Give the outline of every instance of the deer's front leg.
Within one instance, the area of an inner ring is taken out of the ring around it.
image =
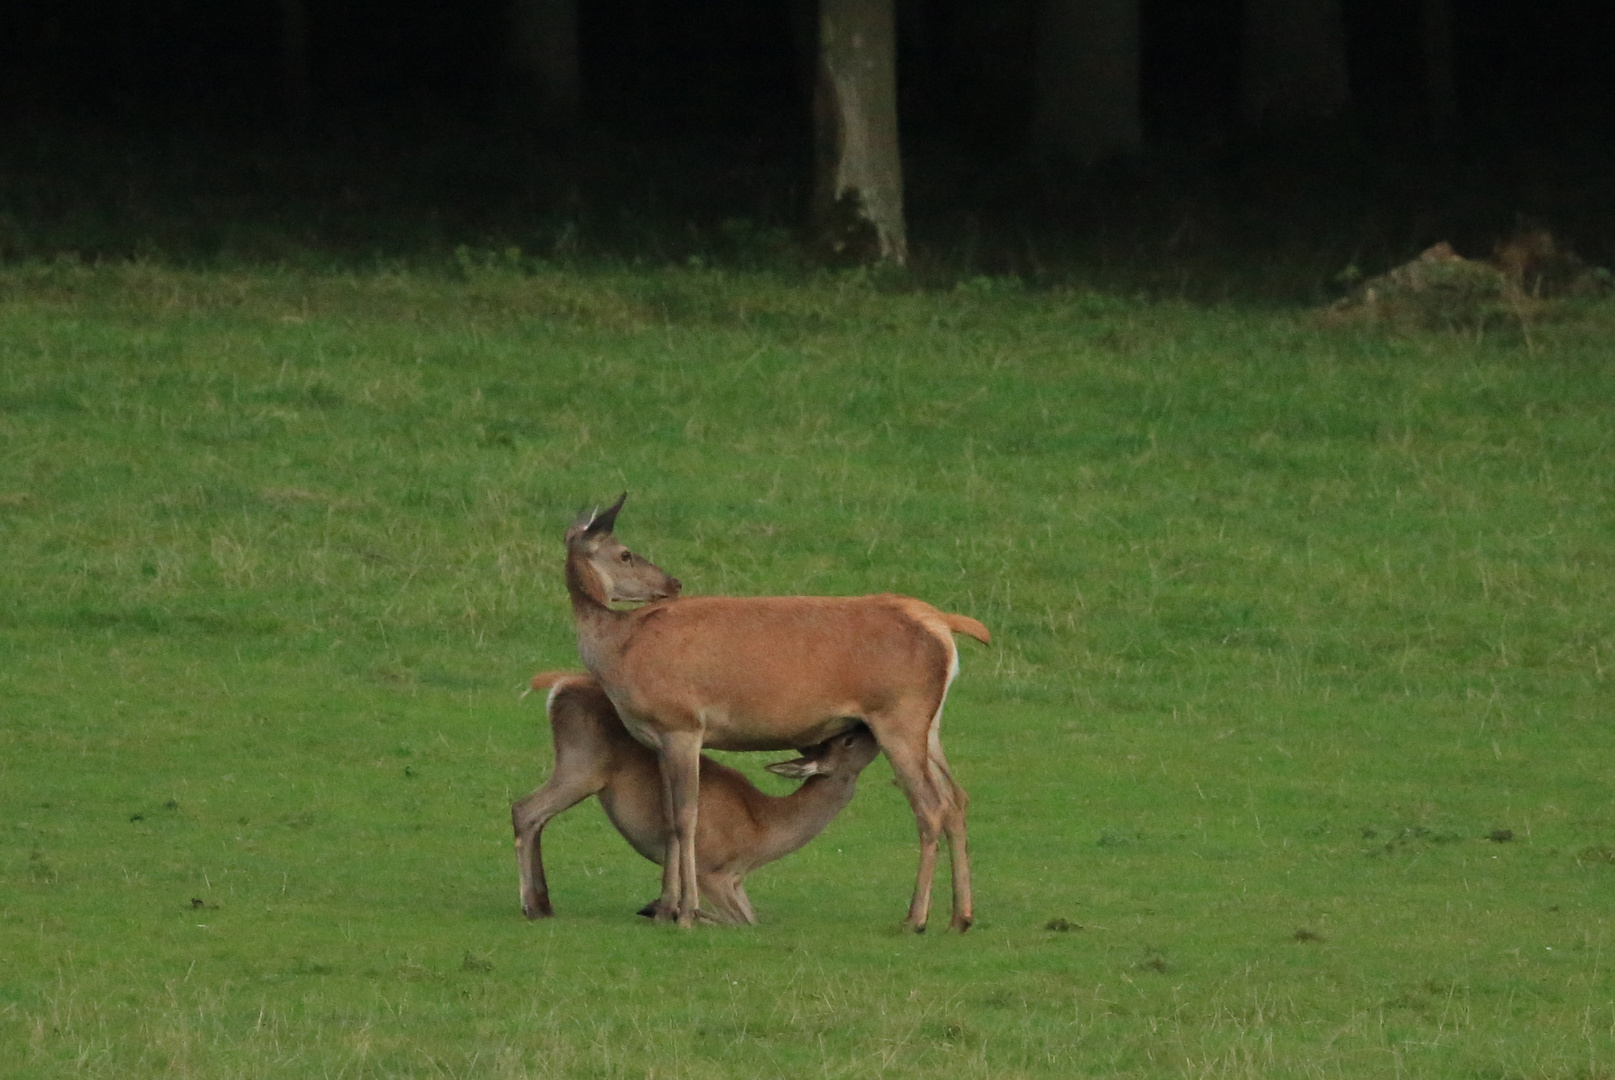
[[[669,809],[670,838],[664,876],[664,899],[670,883],[675,885],[673,899],[679,925],[686,928],[694,924],[699,906],[696,842],[699,801],[700,732],[670,732],[663,736],[661,757],[664,791]]]
[[[681,888],[679,875],[681,864],[677,831],[674,824],[676,817],[675,803],[673,795],[672,772],[666,753],[658,741],[657,749],[658,770],[662,796],[663,852],[661,861],[662,871],[661,895],[639,913],[653,918],[658,922],[671,920],[677,917],[677,903]]]

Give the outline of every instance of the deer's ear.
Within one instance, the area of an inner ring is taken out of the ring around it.
[[[612,533],[617,516],[624,504],[628,493],[624,491],[613,505],[602,512],[596,512],[591,521],[587,524],[585,531],[588,536],[595,537]]]
[[[808,758],[798,758],[793,760],[774,763],[765,766],[766,770],[777,775],[793,779],[805,779],[823,772],[820,764],[816,759]]]

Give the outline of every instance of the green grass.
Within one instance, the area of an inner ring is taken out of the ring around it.
[[[1308,315],[982,287],[916,295],[883,291],[864,277],[508,269],[469,263],[454,277],[28,264],[0,269],[0,1043],[7,1076],[361,1077],[1158,1076],[1615,1077],[1614,505],[1615,307],[1592,306],[1523,334],[1401,336],[1319,327]],[[913,824],[881,761],[822,839],[751,880],[761,927],[680,932],[633,917],[658,880],[590,807],[559,818],[545,844],[559,918],[530,925],[519,915],[506,807],[548,773],[541,708],[516,694],[533,670],[576,664],[560,572],[560,533],[575,510],[629,489],[620,536],[701,593],[902,591],[986,621],[994,647],[967,642],[945,729],[950,756],[970,793],[979,926],[966,936],[899,933],[914,863]]]

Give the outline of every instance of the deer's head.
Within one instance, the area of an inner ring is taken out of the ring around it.
[[[679,580],[667,574],[648,560],[630,551],[613,534],[615,520],[626,499],[625,491],[614,504],[604,511],[597,510],[580,515],[568,529],[565,535],[568,557],[569,580],[575,572],[582,587],[600,602],[646,602],[677,596],[682,588]]]

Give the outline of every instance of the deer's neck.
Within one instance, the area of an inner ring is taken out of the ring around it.
[[[566,580],[579,638],[580,653],[586,667],[597,675],[600,658],[610,654],[624,631],[624,614],[609,607],[605,585],[599,575],[585,559],[571,555],[566,562]]]
[[[754,813],[766,821],[768,837],[766,857],[762,861],[771,861],[800,848],[820,833],[851,800],[855,792],[857,776],[820,776],[808,778],[795,792],[785,796],[769,799],[765,808],[755,808]]]

